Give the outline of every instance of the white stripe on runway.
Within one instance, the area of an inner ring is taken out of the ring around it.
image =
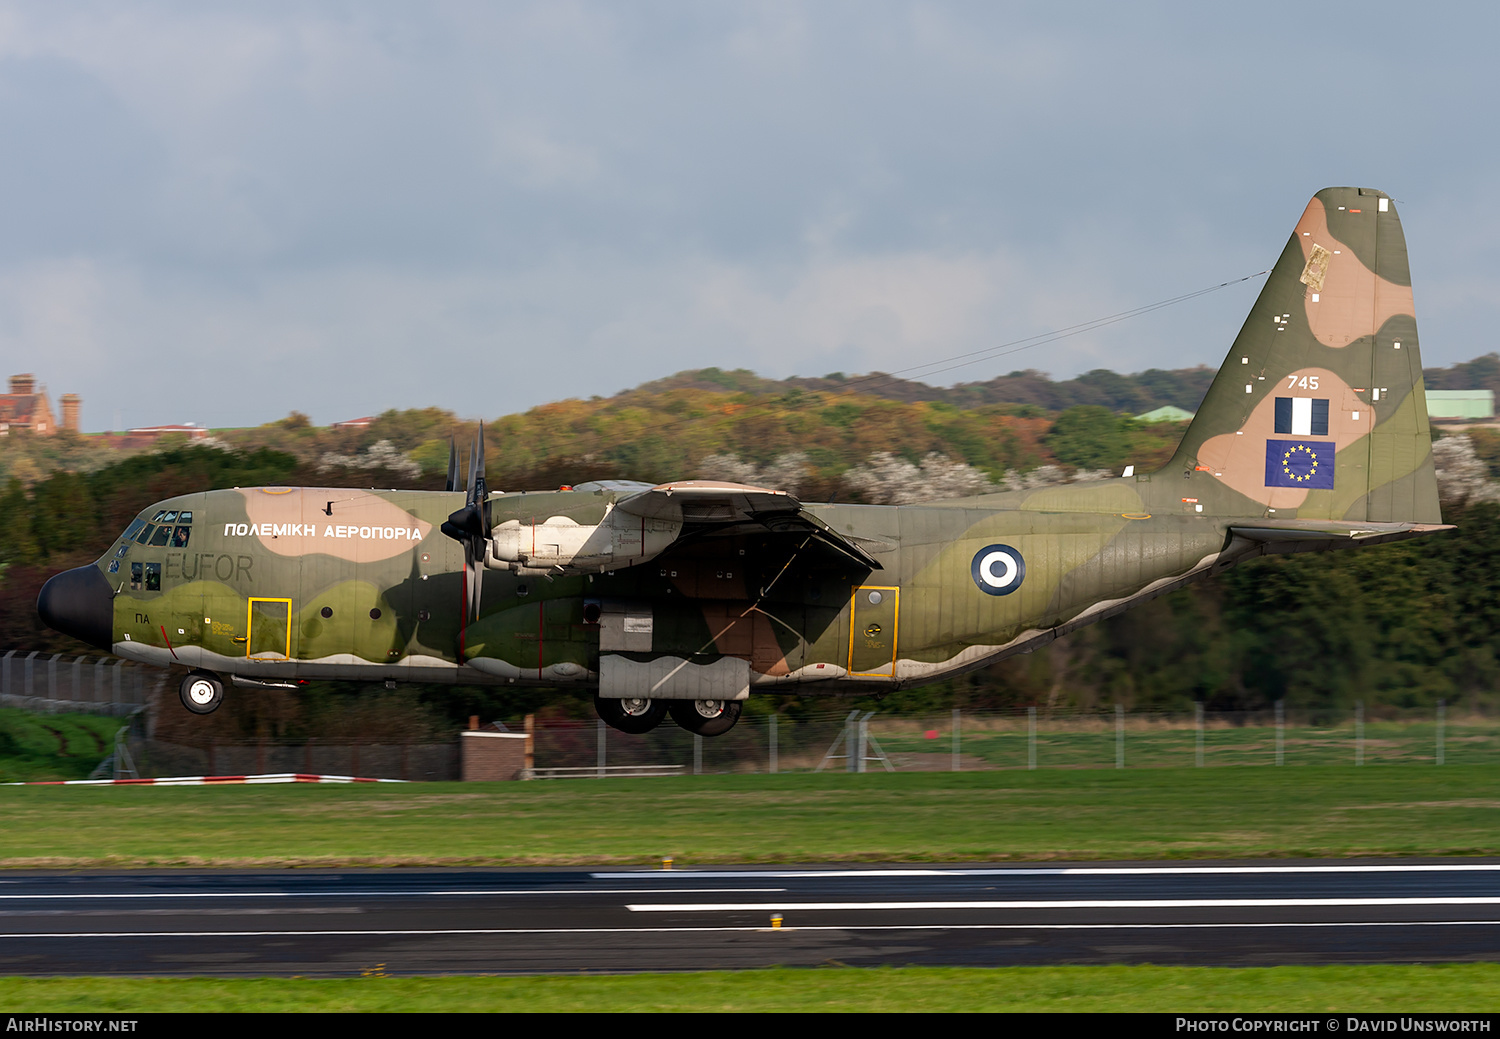
[[[635,895],[677,893],[767,893],[784,892],[786,888],[745,887],[741,888],[607,889],[577,888],[535,889],[398,891],[375,890],[220,892],[144,893],[60,893],[38,894],[0,894],[0,900],[63,900],[78,899],[95,900],[118,899],[190,899],[326,897],[330,899],[353,897],[499,896],[504,895]]]
[[[1120,909],[1335,907],[1384,906],[1500,905],[1500,897],[1400,897],[1394,898],[1252,898],[1230,899],[1119,899],[1097,900],[925,901],[719,903],[681,903],[629,904],[625,907],[634,912],[766,912],[796,910],[817,911],[913,910]]]
[[[1500,920],[1431,920],[1417,921],[1169,923],[1067,924],[954,924],[781,926],[726,926],[606,928],[526,928],[386,930],[223,931],[165,932],[126,931],[110,932],[68,932],[0,933],[0,941],[36,938],[138,939],[142,938],[273,937],[427,936],[580,934],[732,933],[737,932],[791,933],[797,931],[961,931],[976,930],[1005,931],[1140,930],[1398,927],[1500,926]]]
[[[1044,867],[853,869],[734,871],[690,870],[619,872],[599,872],[590,874],[591,878],[605,880],[636,880],[657,877],[667,880],[679,880],[684,876],[709,879],[796,879],[894,877],[1032,876],[1089,876],[1335,873],[1500,872],[1500,863],[1466,863],[1444,865],[1422,864],[1383,865],[1316,865],[1163,867],[1159,866],[1127,867]]]

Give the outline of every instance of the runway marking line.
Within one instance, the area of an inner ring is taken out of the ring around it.
[[[671,903],[627,904],[626,908],[633,912],[760,912],[797,910],[810,911],[1029,909],[1139,909],[1406,906],[1466,905],[1500,905],[1500,896],[1455,896],[1450,897],[1162,899],[959,901],[715,903]]]
[[[1420,864],[1374,865],[1149,867],[1039,867],[952,869],[923,868],[846,870],[754,871],[674,870],[678,875],[713,879],[806,879],[839,878],[1011,876],[1095,876],[1235,874],[1462,872],[1500,872],[1500,863],[1467,863],[1446,865]],[[667,871],[639,871],[635,872],[600,872],[589,874],[594,880],[639,880],[661,875]]]
[[[967,930],[1024,931],[1313,928],[1500,926],[1500,920],[1458,920],[1454,921],[1405,921],[1295,922],[1065,924],[988,924],[830,925],[787,926],[775,930],[764,925],[730,926],[603,928],[524,928],[395,930],[215,931],[176,932],[45,932],[0,934],[0,940],[39,938],[128,938],[277,937],[426,936],[581,934],[724,933],[734,932],[778,934],[799,931],[962,931]]]
[[[786,888],[750,888],[608,889],[520,889],[486,890],[386,891],[305,891],[283,892],[274,891],[244,892],[70,893],[0,894],[0,900],[14,901],[80,899],[174,899],[227,898],[370,897],[490,896],[505,895],[637,895],[674,894],[784,892]]]

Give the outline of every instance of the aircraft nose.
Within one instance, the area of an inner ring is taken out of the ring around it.
[[[68,570],[54,576],[43,585],[37,603],[38,612],[43,622],[53,629],[105,650],[112,649],[113,621],[112,589],[98,567],[90,565]]]

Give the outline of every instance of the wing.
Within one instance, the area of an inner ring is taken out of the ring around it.
[[[855,541],[840,534],[803,509],[800,501],[787,491],[714,481],[686,481],[659,485],[618,501],[614,507],[617,511],[650,519],[682,523],[682,532],[678,538],[716,536],[742,532],[748,528],[761,528],[779,533],[802,531],[858,563],[873,570],[883,569],[882,565]]]

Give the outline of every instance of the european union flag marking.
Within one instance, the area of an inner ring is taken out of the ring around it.
[[[1266,487],[1291,487],[1309,489],[1333,489],[1334,481],[1336,445],[1330,442],[1295,440],[1266,440],[1265,483]]]

